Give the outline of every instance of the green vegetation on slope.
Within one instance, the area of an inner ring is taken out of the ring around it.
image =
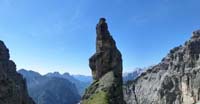
[[[83,101],[83,104],[109,104],[109,100],[108,102],[109,98],[108,100],[108,94],[106,92],[102,91],[98,92],[93,95],[87,100]]]

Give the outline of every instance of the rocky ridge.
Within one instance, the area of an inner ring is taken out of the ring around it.
[[[4,41],[0,41],[0,104],[35,104],[31,98],[28,95],[27,89],[25,81],[21,75],[16,72],[16,67],[15,63],[11,60],[10,59],[9,51],[8,49],[3,42]]]
[[[127,83],[125,89],[124,87],[124,92],[125,100],[127,104],[195,104],[200,103],[200,48],[200,30],[193,32],[193,34],[190,40],[186,41],[184,45],[173,48],[175,49],[170,50],[169,54],[164,58],[162,60],[159,64],[149,69],[136,79],[131,82]]]
[[[105,18],[101,18],[99,22],[96,27],[96,31],[97,35],[96,40],[96,52],[89,60],[89,65],[92,71],[93,80],[95,80],[93,82],[86,91],[83,97],[82,98],[81,104],[124,104],[123,98],[122,85],[123,84],[122,77],[122,58],[120,51],[117,49],[116,44],[109,32],[107,24]]]

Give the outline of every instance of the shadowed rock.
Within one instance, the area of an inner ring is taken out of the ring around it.
[[[28,95],[25,81],[22,77],[21,75],[16,72],[16,66],[14,62],[8,59],[10,58],[9,54],[9,51],[3,42],[4,41],[0,41],[0,104],[35,104],[32,100]]]
[[[108,30],[108,27],[105,19],[103,18],[102,17],[96,27],[97,34],[96,43],[96,52],[89,60],[89,64],[92,71],[93,79],[96,80],[100,79],[104,74],[112,70],[114,71],[116,76],[119,77],[121,76],[122,72],[122,63],[121,54],[117,48],[116,47],[115,41],[113,39]]]

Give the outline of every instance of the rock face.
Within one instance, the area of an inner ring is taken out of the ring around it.
[[[142,73],[140,77],[130,83],[127,83],[126,87],[124,90],[125,101],[129,104],[199,104],[200,102],[200,47],[200,30],[193,32],[193,35],[189,41],[185,42],[186,43],[182,46],[177,47],[171,50],[169,54],[157,65],[149,69],[144,73]]]
[[[8,59],[10,58],[9,54],[9,50],[6,47],[4,43],[1,40],[0,42],[0,104],[35,104],[32,100],[28,95],[25,81],[21,75],[16,72],[16,66],[14,62]]]
[[[105,19],[103,18],[102,17],[96,27],[97,38],[96,39],[96,52],[89,60],[89,65],[92,71],[92,73],[94,81],[86,91],[83,97],[82,98],[81,104],[124,104],[123,98],[122,85],[123,81],[122,80],[122,61],[121,54],[117,48],[115,42],[110,34],[108,30],[108,27]]]

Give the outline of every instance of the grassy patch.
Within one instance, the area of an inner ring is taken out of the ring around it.
[[[108,99],[109,101],[107,93],[103,91],[99,91],[101,92],[98,92],[94,94],[87,100],[83,101],[83,104],[109,104]]]

